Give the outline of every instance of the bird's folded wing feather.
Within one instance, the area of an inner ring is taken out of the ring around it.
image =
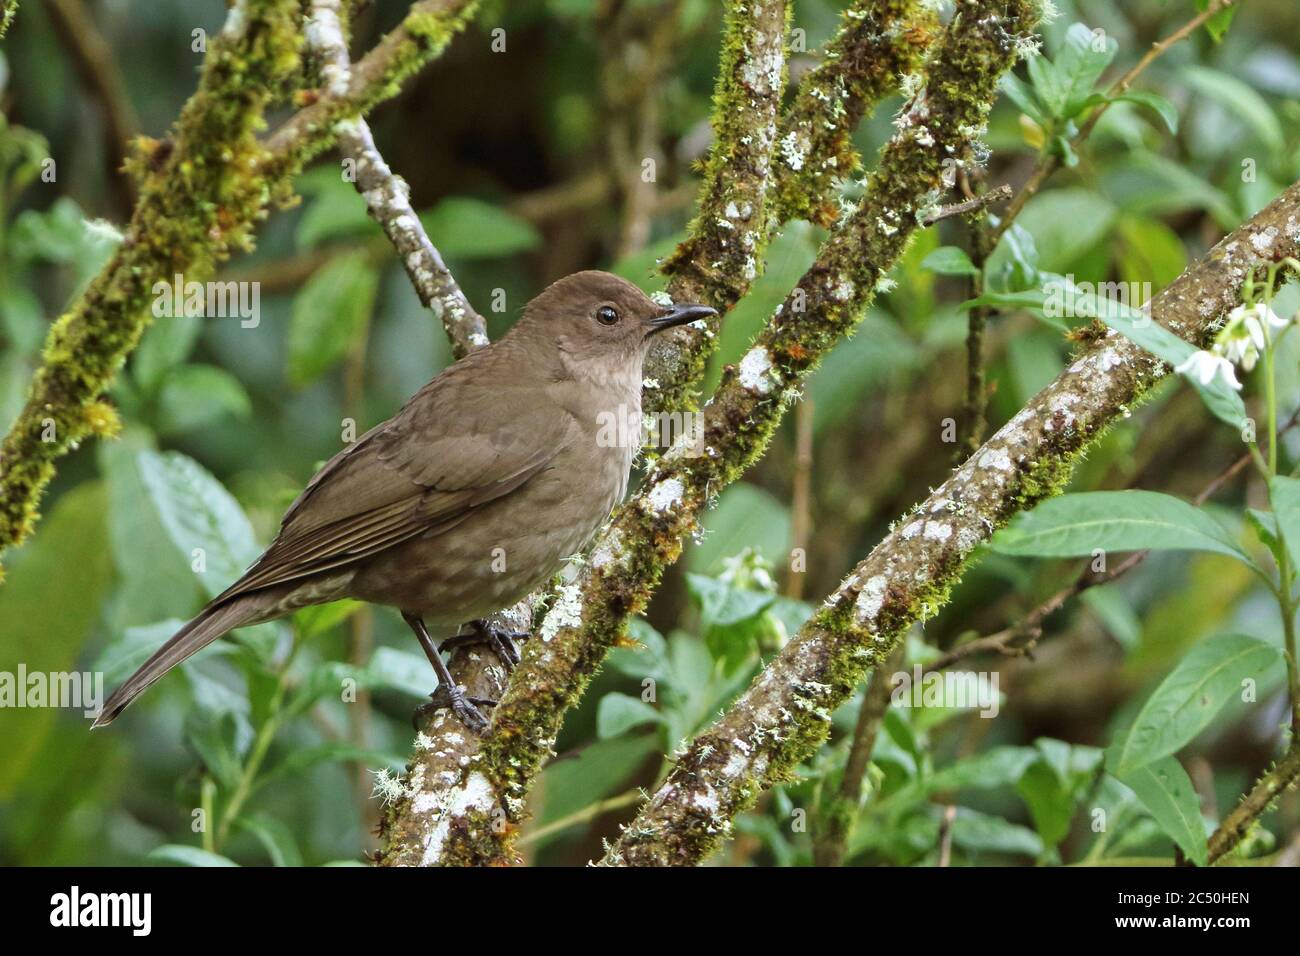
[[[287,511],[276,540],[240,580],[215,601],[339,568],[421,534],[448,530],[467,518],[473,509],[514,491],[544,469],[572,435],[572,421],[553,407],[538,406],[535,389],[529,402],[512,403],[513,383],[492,380],[491,369],[472,368],[476,353],[427,385],[397,414],[327,461]],[[514,412],[503,423],[502,407]]]

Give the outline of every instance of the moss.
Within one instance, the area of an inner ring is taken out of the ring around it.
[[[840,30],[827,47],[822,63],[802,80],[798,94],[782,121],[777,140],[784,150],[778,157],[773,209],[778,222],[800,217],[829,228],[839,213],[836,185],[861,169],[861,161],[853,142],[853,134],[863,117],[898,88],[900,77],[912,75],[921,67],[927,49],[938,33],[938,20],[933,6],[914,0],[860,0],[842,13]]]
[[[53,325],[24,408],[4,443],[0,470],[0,549],[20,543],[36,524],[40,495],[53,474],[55,460],[87,436],[113,434],[117,418],[101,399],[148,323],[153,281],[179,273],[204,273],[233,250],[248,247],[250,225],[261,215],[268,193],[267,184],[252,171],[260,150],[255,138],[271,89],[297,67],[297,5],[276,0],[248,0],[245,31],[234,37],[224,34],[214,38],[197,92],[183,109],[173,133],[173,145],[155,170],[147,160],[158,156],[160,146],[146,141],[134,170],[142,181],[141,198],[121,247],[78,302]]]
[[[149,323],[153,284],[179,273],[200,280],[233,252],[251,249],[253,228],[273,201],[290,201],[290,180],[303,163],[332,142],[334,121],[370,108],[436,55],[471,17],[477,3],[417,4],[401,27],[386,38],[367,75],[351,97],[318,108],[315,121],[302,124],[270,151],[256,139],[266,108],[300,71],[299,5],[291,0],[245,0],[243,31],[215,35],[204,63],[198,90],[187,102],[167,140],[137,139],[127,168],[139,185],[140,198],[120,248],[78,301],[52,327],[25,406],[0,449],[0,551],[23,541],[36,524],[40,499],[55,471],[55,461],[89,435],[109,436],[116,431],[116,417],[102,398]]]

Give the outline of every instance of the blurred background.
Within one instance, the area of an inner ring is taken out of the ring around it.
[[[447,342],[330,153],[298,180],[300,206],[270,215],[252,253],[224,264],[218,278],[260,283],[260,323],[250,330],[234,318],[156,321],[110,395],[126,423],[120,441],[91,442],[61,461],[34,538],[11,556],[0,596],[0,671],[103,670],[107,691],[267,544],[284,509],[354,421],[356,435],[384,418],[451,360]],[[963,223],[951,220],[921,232],[855,335],[828,358],[760,465],[720,497],[634,631],[643,649],[618,649],[564,728],[520,845],[530,862],[581,865],[665,769],[664,753],[705,725],[901,514],[945,478],[954,461],[941,421],[960,417],[965,379],[965,282],[921,265],[939,245],[968,243]],[[373,847],[383,770],[400,771],[412,739],[410,713],[435,680],[395,612],[344,605],[239,632],[167,678],[109,729],[91,735],[78,711],[0,709],[0,862],[11,865],[239,862],[246,865],[357,862]],[[548,0],[530,5],[490,2],[440,59],[370,118],[380,150],[409,186],[431,237],[497,338],[544,285],[579,268],[608,268],[656,290],[655,263],[683,237],[698,185],[692,166],[706,151],[722,9],[708,0]],[[1171,843],[1137,803],[1099,772],[1099,749],[1200,636],[1232,629],[1280,641],[1276,607],[1243,566],[1211,554],[1162,554],[1051,616],[1033,659],[992,659],[1003,701],[995,721],[961,708],[891,709],[881,727],[849,863],[931,865],[950,805],[951,863],[1052,863],[1172,855]],[[193,30],[219,31],[225,12],[221,0],[26,0],[0,54],[0,421],[7,428],[20,407],[48,327],[104,262],[133,199],[120,144],[139,133],[161,138],[196,85]],[[1300,177],[1300,8],[1291,0],[1248,0],[1219,42],[1202,30],[1155,62],[1137,85],[1167,97],[1180,115],[1175,134],[1139,105],[1110,108],[1072,168],[1060,170],[1021,215],[1041,269],[1087,279],[1151,282],[1156,292],[1220,237]],[[1187,387],[1164,388],[1090,451],[1074,489],[1144,488],[1193,497],[1242,452],[1239,438],[1216,423]],[[968,573],[945,610],[912,636],[909,664],[970,635],[1006,629],[1079,574],[1079,563],[987,556]],[[808,864],[812,830],[842,767],[858,701],[836,713],[836,735],[795,785],[776,788],[742,818],[719,863]],[[1285,708],[1280,671],[1258,707],[1229,709],[1181,755],[1208,817],[1219,818],[1272,758]],[[1003,312],[988,331],[991,425],[998,425],[1063,368],[1073,343],[1031,314]],[[1077,0],[1043,29],[1049,56],[1073,22],[1101,28],[1119,44],[1107,81],[1197,10],[1192,0]],[[707,390],[813,259],[822,230],[798,221],[784,227],[751,294],[727,317]],[[1004,96],[992,116],[986,185],[1023,182],[1039,152],[1032,126]],[[793,23],[807,39],[790,64],[796,80],[837,26],[842,2],[795,0]],[[354,21],[354,58],[403,17],[406,3],[375,0]],[[1254,852],[1284,854],[1300,823],[1294,794],[1268,820]],[[856,137],[867,167],[890,130],[898,98],[884,102]],[[1300,404],[1300,358],[1294,337],[1283,370],[1285,414]],[[1214,499],[1224,509],[1258,503],[1257,481],[1239,477]],[[186,541],[204,540],[208,570],[195,575]],[[1088,808],[1101,804],[1112,814],[1106,833],[1092,832]],[[338,700],[339,674],[357,679],[357,701]],[[640,699],[646,673],[661,689],[653,707]],[[794,548],[806,550],[807,573],[790,572]],[[492,52],[490,30],[505,28],[506,51]],[[1289,315],[1300,303],[1289,290],[1274,308]],[[641,181],[643,159],[654,159],[655,182]],[[53,183],[40,177],[47,156],[57,163]]]

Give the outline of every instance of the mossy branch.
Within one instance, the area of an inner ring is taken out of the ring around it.
[[[394,247],[422,304],[436,314],[449,338],[454,356],[458,359],[488,342],[485,321],[469,302],[427,234],[410,201],[409,187],[404,180],[390,169],[376,145],[367,122],[359,116],[339,121],[334,128],[343,162],[351,164],[353,184],[365,202],[369,215],[378,223]],[[321,62],[321,78],[324,89],[337,95],[346,95],[351,75],[342,0],[312,0],[310,18],[305,31],[309,46],[315,50]]]
[[[76,303],[53,326],[25,405],[0,449],[0,550],[19,544],[34,528],[40,496],[54,473],[56,460],[90,435],[113,435],[119,425],[115,411],[101,399],[148,324],[154,283],[180,273],[206,272],[234,250],[247,247],[252,223],[264,212],[269,184],[255,170],[261,148],[254,137],[272,93],[298,66],[297,4],[291,0],[243,0],[230,11],[225,28],[211,43],[198,88],[177,119],[170,148],[147,142],[132,169],[141,180],[140,198],[118,250]]]
[[[703,303],[714,306],[722,316],[746,293],[761,268],[772,231],[767,202],[772,180],[776,127],[786,76],[785,37],[790,13],[785,0],[764,0],[752,3],[728,2],[711,118],[714,140],[706,162],[696,214],[683,241],[660,268],[669,279],[667,293],[674,301]],[[642,399],[648,410],[689,408],[690,391],[701,378],[715,346],[720,317],[696,327],[680,327],[659,335],[646,363],[646,376],[659,384]]]
[[[1300,779],[1300,742],[1293,740],[1287,753],[1266,773],[1259,780],[1222,822],[1208,840],[1208,858],[1210,863],[1214,864],[1230,853],[1247,835],[1260,817],[1271,808],[1282,793],[1295,787]]]
[[[566,710],[577,701],[607,651],[624,632],[629,616],[643,609],[663,570],[680,554],[682,537],[694,528],[709,499],[760,457],[801,383],[831,347],[852,330],[875,294],[876,286],[899,256],[955,165],[964,164],[995,97],[998,78],[1012,63],[1025,33],[1035,20],[1035,5],[1026,1],[967,4],[947,32],[928,69],[928,82],[906,106],[860,206],[840,223],[740,365],[729,369],[704,413],[704,454],[692,455],[679,443],[659,460],[648,475],[643,492],[620,508],[576,582],[561,589],[562,611],[529,646],[493,716],[491,730],[450,789],[455,796],[424,802],[462,806],[455,823],[444,816],[426,819],[425,829],[438,823],[439,853],[423,862],[482,863],[508,860],[513,826],[523,815],[523,797],[549,751]],[[387,859],[412,862],[411,846],[425,845],[408,805],[391,815]],[[505,815],[505,827],[492,827],[493,814]],[[577,615],[579,626],[560,626]],[[410,805],[428,794],[412,795]],[[440,781],[431,790],[448,790]]]
[[[22,542],[36,525],[41,495],[54,474],[56,460],[88,437],[113,435],[118,427],[115,411],[102,397],[148,325],[155,284],[182,273],[189,279],[200,279],[234,251],[251,248],[253,227],[274,199],[287,197],[291,178],[306,160],[333,142],[337,121],[358,115],[396,92],[399,83],[439,53],[472,14],[476,0],[429,0],[414,5],[405,20],[357,65],[345,90],[307,93],[313,104],[298,112],[264,143],[256,140],[269,102],[299,68],[299,4],[293,0],[237,0],[220,35],[212,40],[196,93],[183,108],[168,142],[143,141],[130,170],[138,179],[140,197],[119,248],[83,294],[52,327],[26,403],[0,448],[0,552]]]
[[[667,292],[676,301],[703,301],[724,312],[740,300],[762,263],[762,254],[777,226],[798,216],[829,226],[840,210],[835,196],[839,182],[860,167],[851,137],[863,117],[920,66],[937,30],[937,15],[923,0],[858,0],[844,12],[841,28],[824,49],[821,64],[805,75],[774,132],[770,124],[770,102],[757,100],[751,80],[761,80],[762,60],[773,53],[729,41],[724,44],[714,108],[715,142],[710,152],[697,215],[686,240],[662,266],[672,281]],[[647,362],[647,375],[658,387],[645,395],[643,405],[652,412],[682,410],[693,406],[690,391],[700,379],[715,347],[717,322],[703,327],[688,327],[660,336]],[[755,194],[765,199],[765,210],[754,202]]]
[[[813,755],[827,733],[832,712],[850,696],[870,669],[886,658],[913,624],[937,614],[974,551],[1011,517],[1063,488],[1080,453],[1168,371],[1166,365],[1113,331],[1082,352],[1060,376],[1037,395],[920,505],[897,523],[895,528],[855,569],[719,721],[695,739],[666,780],[607,854],[605,863],[640,865],[694,864],[704,859],[730,831],[731,822],[767,785],[792,780],[799,764]],[[1151,302],[1152,317],[1186,339],[1204,345],[1223,316],[1239,302],[1244,279],[1274,261],[1300,252],[1300,186],[1298,182],[1249,222],[1223,240]]]
[[[714,141],[705,170],[698,213],[688,231],[688,237],[664,269],[671,277],[668,293],[677,301],[711,302],[723,312],[745,293],[756,274],[770,232],[765,208],[772,166],[771,155],[785,78],[784,39],[788,17],[785,0],[728,4],[713,115]],[[405,781],[405,794],[385,815],[381,862],[389,866],[500,862],[508,858],[512,830],[498,806],[495,787],[473,769],[483,758],[480,741],[458,730],[455,721],[440,711],[422,729]],[[702,374],[713,332],[693,330],[659,352],[658,373],[671,402],[684,402],[689,386]],[[505,677],[479,654],[477,664],[455,654],[449,664],[453,676],[475,694],[474,688],[493,689],[499,697]],[[546,709],[546,723],[557,728],[564,712],[578,697],[580,686],[572,696],[555,697]],[[536,739],[528,752],[530,778],[548,750],[554,731],[546,740]],[[603,648],[584,670],[583,685],[603,655]],[[514,803],[511,818],[522,816],[522,801]],[[437,739],[436,746],[420,747],[421,741]]]
[[[930,45],[940,30],[935,5],[913,0],[859,0],[842,12],[840,29],[824,50],[822,62],[801,80],[797,94],[782,119],[778,133],[778,164],[773,209],[777,222],[802,218],[829,228],[841,212],[835,198],[835,185],[862,167],[852,139],[855,129],[880,101],[899,88],[901,77],[916,77]]]

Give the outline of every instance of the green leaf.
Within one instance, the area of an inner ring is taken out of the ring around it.
[[[329,240],[365,236],[382,236],[379,225],[369,216],[366,205],[353,184],[344,181],[337,166],[329,165],[313,170],[299,179],[298,192],[311,197],[299,219],[295,234],[296,243],[302,250],[310,249]]]
[[[597,717],[597,738],[603,740],[618,736],[634,728],[652,723],[662,723],[665,718],[652,706],[635,697],[616,692],[612,692],[603,696],[599,703]]]
[[[1043,840],[1032,830],[1010,822],[1001,817],[976,811],[960,806],[952,824],[952,838],[954,845],[970,852],[989,852],[1024,855],[1034,858],[1040,857],[1044,850]]]
[[[326,632],[349,617],[363,606],[362,602],[349,599],[345,599],[324,604],[308,606],[296,612],[294,616],[295,624],[303,638],[310,638]]]
[[[232,375],[223,369],[211,365],[190,364],[171,369],[164,377],[158,401],[157,429],[160,435],[168,436],[192,431],[226,419],[245,419],[252,413],[251,401],[242,384]]]
[[[295,387],[302,387],[314,381],[344,358],[366,333],[374,303],[377,286],[377,275],[363,254],[358,253],[335,258],[316,271],[295,296],[288,338],[288,378]]]
[[[702,623],[706,628],[739,624],[754,619],[773,603],[775,596],[771,591],[759,591],[739,588],[725,582],[702,575],[687,573],[688,590],[700,607]]]
[[[1177,134],[1179,118],[1176,106],[1164,97],[1149,91],[1131,90],[1115,96],[1098,93],[1088,98],[1086,105],[1091,107],[1106,103],[1121,101],[1128,102],[1143,106],[1157,114],[1171,134]]]
[[[1287,551],[1291,560],[1291,568],[1293,576],[1300,567],[1300,479],[1279,475],[1271,478],[1269,482],[1270,500],[1279,530],[1285,541]]]
[[[1103,32],[1092,30],[1080,23],[1074,23],[1068,30],[1062,47],[1050,65],[1043,56],[1030,58],[1028,66],[1038,98],[1050,115],[1059,119],[1069,119],[1083,110],[1097,80],[1114,57],[1118,48],[1117,42]]]
[[[217,702],[210,705],[191,708],[186,714],[182,731],[185,738],[198,754],[203,764],[224,789],[229,790],[236,786],[243,770],[243,758],[252,742],[253,732],[246,716],[229,709],[228,702]]]
[[[1249,564],[1250,560],[1229,532],[1205,512],[1176,497],[1150,491],[1126,490],[1073,493],[1042,501],[1034,510],[1020,515],[992,539],[991,547],[1002,554],[1043,557],[1066,557],[1089,556],[1098,551],[1177,550],[1203,550],[1228,555]]]
[[[1256,638],[1239,634],[1226,634],[1210,638],[1196,645],[1147,699],[1124,738],[1107,752],[1107,767],[1122,778],[1139,768],[1174,753],[1197,736],[1229,700],[1241,693],[1242,683],[1248,677],[1262,683],[1266,672],[1282,660],[1279,649]]]
[[[468,197],[449,197],[419,216],[431,241],[444,257],[464,259],[498,258],[535,249],[541,244],[541,236],[530,223],[492,204]]]
[[[170,369],[184,362],[191,353],[199,335],[202,321],[199,316],[160,317],[153,322],[143,336],[133,356],[132,372],[136,381],[146,393],[151,393],[161,384],[164,374]]]
[[[922,268],[928,269],[942,275],[976,275],[980,272],[974,265],[965,251],[955,246],[943,246],[930,253],[921,263]]]
[[[155,848],[146,856],[151,863],[170,863],[182,866],[203,867],[233,867],[239,865],[226,857],[195,847],[184,845],[168,844]]]
[[[1215,43],[1221,42],[1229,28],[1237,11],[1237,6],[1229,6],[1219,11],[1206,21],[1205,28]],[[1210,0],[1196,0],[1197,9],[1203,12],[1208,8]]]
[[[963,301],[958,308],[965,311],[981,306],[987,306],[1009,312],[1023,311],[1028,313],[1052,328],[1062,332],[1069,331],[1070,326],[1063,318],[1048,312],[1045,306],[1046,293],[1041,289],[1013,292],[988,291],[978,297]]]
[[[1174,757],[1165,757],[1151,764],[1145,765],[1118,779],[1132,790],[1160,827],[1196,865],[1203,866],[1208,862],[1208,850],[1198,797],[1190,779],[1180,763]]]
[[[107,496],[101,482],[79,484],[55,499],[37,535],[6,559],[8,577],[0,591],[0,672],[16,674],[21,663],[29,673],[70,673],[98,621],[113,578],[105,524]],[[42,750],[59,711],[55,707],[12,707],[3,711],[4,759],[0,761],[0,797],[8,797]],[[86,698],[85,708],[69,711],[79,718],[92,702]]]
[[[662,752],[662,744],[656,734],[623,735],[597,742],[582,749],[570,758],[551,762],[545,770],[540,791],[543,795],[543,807],[538,817],[538,824],[542,826],[568,816],[611,794],[645,765],[649,755]],[[563,836],[563,832],[557,831],[555,836]]]
[[[1040,759],[1040,754],[1033,747],[999,746],[970,757],[962,759],[932,774],[925,782],[925,793],[930,794],[975,789],[987,789],[1016,784],[1029,766]]]
[[[1152,283],[1152,294],[1175,280],[1187,266],[1186,250],[1179,235],[1160,221],[1151,218],[1125,215],[1119,220],[1117,229],[1124,246],[1122,254],[1115,256],[1122,280],[1134,287],[1146,282]],[[1131,305],[1138,306],[1140,302],[1130,302]]]
[[[1031,88],[1012,73],[1008,72],[1003,74],[999,81],[999,87],[1020,110],[1036,122],[1040,126],[1044,126],[1049,122]]]
[[[242,829],[253,834],[266,850],[274,866],[279,867],[299,867],[303,865],[302,857],[295,840],[292,830],[280,821],[261,815],[239,816],[235,823]]]
[[[766,490],[746,482],[738,482],[723,491],[716,506],[701,518],[705,533],[702,541],[688,551],[687,564],[692,572],[713,573],[720,569],[724,561],[748,547],[771,563],[787,561],[789,556],[790,516],[787,506]]]
[[[197,551],[201,552],[206,569],[196,574],[208,597],[213,597],[234,581],[260,553],[252,527],[239,504],[213,476],[192,459],[177,452],[160,453],[150,450],[137,452],[137,467],[150,501],[172,543],[179,551],[174,559],[191,566]]]
[[[1231,198],[1189,168],[1166,157],[1146,151],[1140,151],[1105,169],[1103,180],[1107,195],[1129,215],[1164,216],[1195,209],[1207,210],[1223,229],[1233,229],[1241,219]]]
[[[1280,122],[1268,102],[1248,84],[1228,74],[1200,64],[1188,64],[1180,70],[1180,77],[1195,91],[1221,104],[1230,115],[1241,120],[1273,155],[1279,154],[1285,147],[1285,136]]]
[[[1039,194],[1027,203],[1017,222],[1032,237],[1036,251],[1036,268],[1047,272],[1064,273],[1070,271],[1084,255],[1100,244],[1110,231],[1118,213],[1113,203],[1102,195],[1082,187],[1068,187]],[[1013,250],[1005,235],[989,258],[986,271],[989,276],[1001,275],[1013,258]]]

